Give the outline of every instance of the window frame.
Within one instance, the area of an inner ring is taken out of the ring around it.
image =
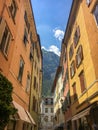
[[[22,80],[24,68],[25,63],[22,57],[20,59],[19,67],[18,78],[17,78],[20,83],[22,82]]]
[[[34,49],[33,51],[33,46],[30,47],[30,52],[29,57],[31,62],[33,59],[33,55]]]
[[[31,80],[29,72],[27,75],[26,87],[26,91],[29,95],[30,91],[30,84]]]
[[[72,86],[73,90],[73,95],[74,101],[77,100],[78,97],[77,96],[76,86],[76,82],[74,82]]]
[[[54,111],[53,107],[52,109],[51,107],[51,113],[55,112]]]
[[[48,113],[48,108],[45,108],[45,113]]]
[[[35,113],[36,111],[36,100],[35,96],[33,96],[32,105],[32,109]]]
[[[73,56],[74,52],[73,45],[72,43],[69,50],[69,59],[71,60]]]
[[[81,89],[81,93],[83,93],[84,92],[86,88],[86,84],[85,79],[84,71],[82,70],[79,75],[80,85]],[[81,76],[83,77],[80,77]]]
[[[29,34],[30,28],[30,22],[29,24],[27,13],[25,9],[24,16],[24,20]]]
[[[70,66],[70,74],[71,78],[73,78],[75,74],[76,70],[75,64],[75,60],[73,60]],[[73,73],[72,74],[72,72],[73,72]]]
[[[10,7],[9,5],[9,10],[14,23],[15,23],[15,19],[17,11],[18,8],[15,0],[12,0],[11,3]]]
[[[82,62],[83,60],[83,52],[82,45],[79,45],[79,46],[76,53],[76,67],[78,68]]]
[[[75,49],[76,48],[80,38],[80,29],[79,24],[76,28],[73,39],[74,45]]]
[[[23,40],[25,47],[28,41],[28,34],[26,28],[24,28],[24,31]]]
[[[0,25],[0,29],[2,32],[0,35],[0,49],[4,55],[5,56],[7,57],[8,55],[10,45],[11,39],[12,36],[8,26],[5,20],[2,18]],[[6,34],[5,32],[6,30]]]

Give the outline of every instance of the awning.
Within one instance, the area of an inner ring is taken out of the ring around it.
[[[27,114],[24,109],[24,108],[14,101],[13,102],[14,107],[18,110],[18,114],[21,120],[25,121],[26,122],[31,123],[31,122]]]
[[[76,120],[86,115],[89,115],[89,112],[91,107],[90,107],[85,110],[79,113],[72,117],[72,120]]]
[[[36,124],[34,120],[31,116],[29,112],[27,110],[26,112],[31,121],[33,125],[37,125]]]

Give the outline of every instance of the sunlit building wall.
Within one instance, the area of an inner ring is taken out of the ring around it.
[[[67,26],[65,33],[64,39],[64,43],[67,47],[68,70],[69,74],[70,93],[71,99],[72,120],[72,125],[75,130],[79,127],[81,123],[84,124],[84,127],[88,127],[89,130],[89,122],[96,122],[97,125],[98,123],[97,116],[93,116],[98,115],[98,111],[94,111],[96,110],[94,109],[98,107],[97,101],[98,103],[98,69],[97,71],[98,63],[98,59],[97,55],[98,51],[97,50],[98,46],[97,41],[98,43],[98,17],[97,19],[98,13],[98,0],[88,1],[81,0],[83,1],[74,0],[72,4],[72,6]],[[92,113],[93,110],[93,114]]]
[[[54,129],[57,128],[61,127],[60,128],[62,127],[63,129],[64,121],[64,116],[62,110],[62,99],[64,99],[63,94],[63,89],[62,74],[62,67],[60,66],[58,66],[55,77],[52,88],[53,96],[54,94]]]
[[[32,72],[33,50],[34,42],[32,41],[36,41],[37,34],[32,10],[31,2],[28,0],[3,0],[5,1],[0,1],[0,72],[9,80],[10,80],[13,86],[13,93],[12,95],[13,99],[13,103],[14,107],[18,109],[18,111],[16,115],[15,116],[15,122],[8,124],[8,129],[14,129],[14,128],[19,130],[26,129],[33,129],[33,128],[35,124],[33,121],[33,119],[30,115],[29,110],[30,88],[31,78]],[[32,121],[30,119],[31,117]]]

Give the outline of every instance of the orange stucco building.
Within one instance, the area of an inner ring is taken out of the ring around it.
[[[29,107],[30,92],[30,88],[33,60],[33,51],[35,42],[38,40],[37,35],[37,33],[33,15],[32,8],[30,0],[0,0],[0,71],[3,75],[7,77],[7,78],[13,85],[13,95],[12,93],[13,100],[13,104],[18,110],[19,121],[16,122],[15,130],[18,129],[18,130],[27,129],[33,125],[34,125],[33,119],[30,120],[31,117],[28,111]],[[13,126],[8,126],[11,127]]]

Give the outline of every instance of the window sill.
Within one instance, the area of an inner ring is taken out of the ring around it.
[[[17,79],[18,83],[22,86],[23,86],[22,83],[22,81],[19,81],[18,77]]]
[[[83,93],[79,96],[83,96],[86,92],[87,91],[86,88],[80,93]]]

